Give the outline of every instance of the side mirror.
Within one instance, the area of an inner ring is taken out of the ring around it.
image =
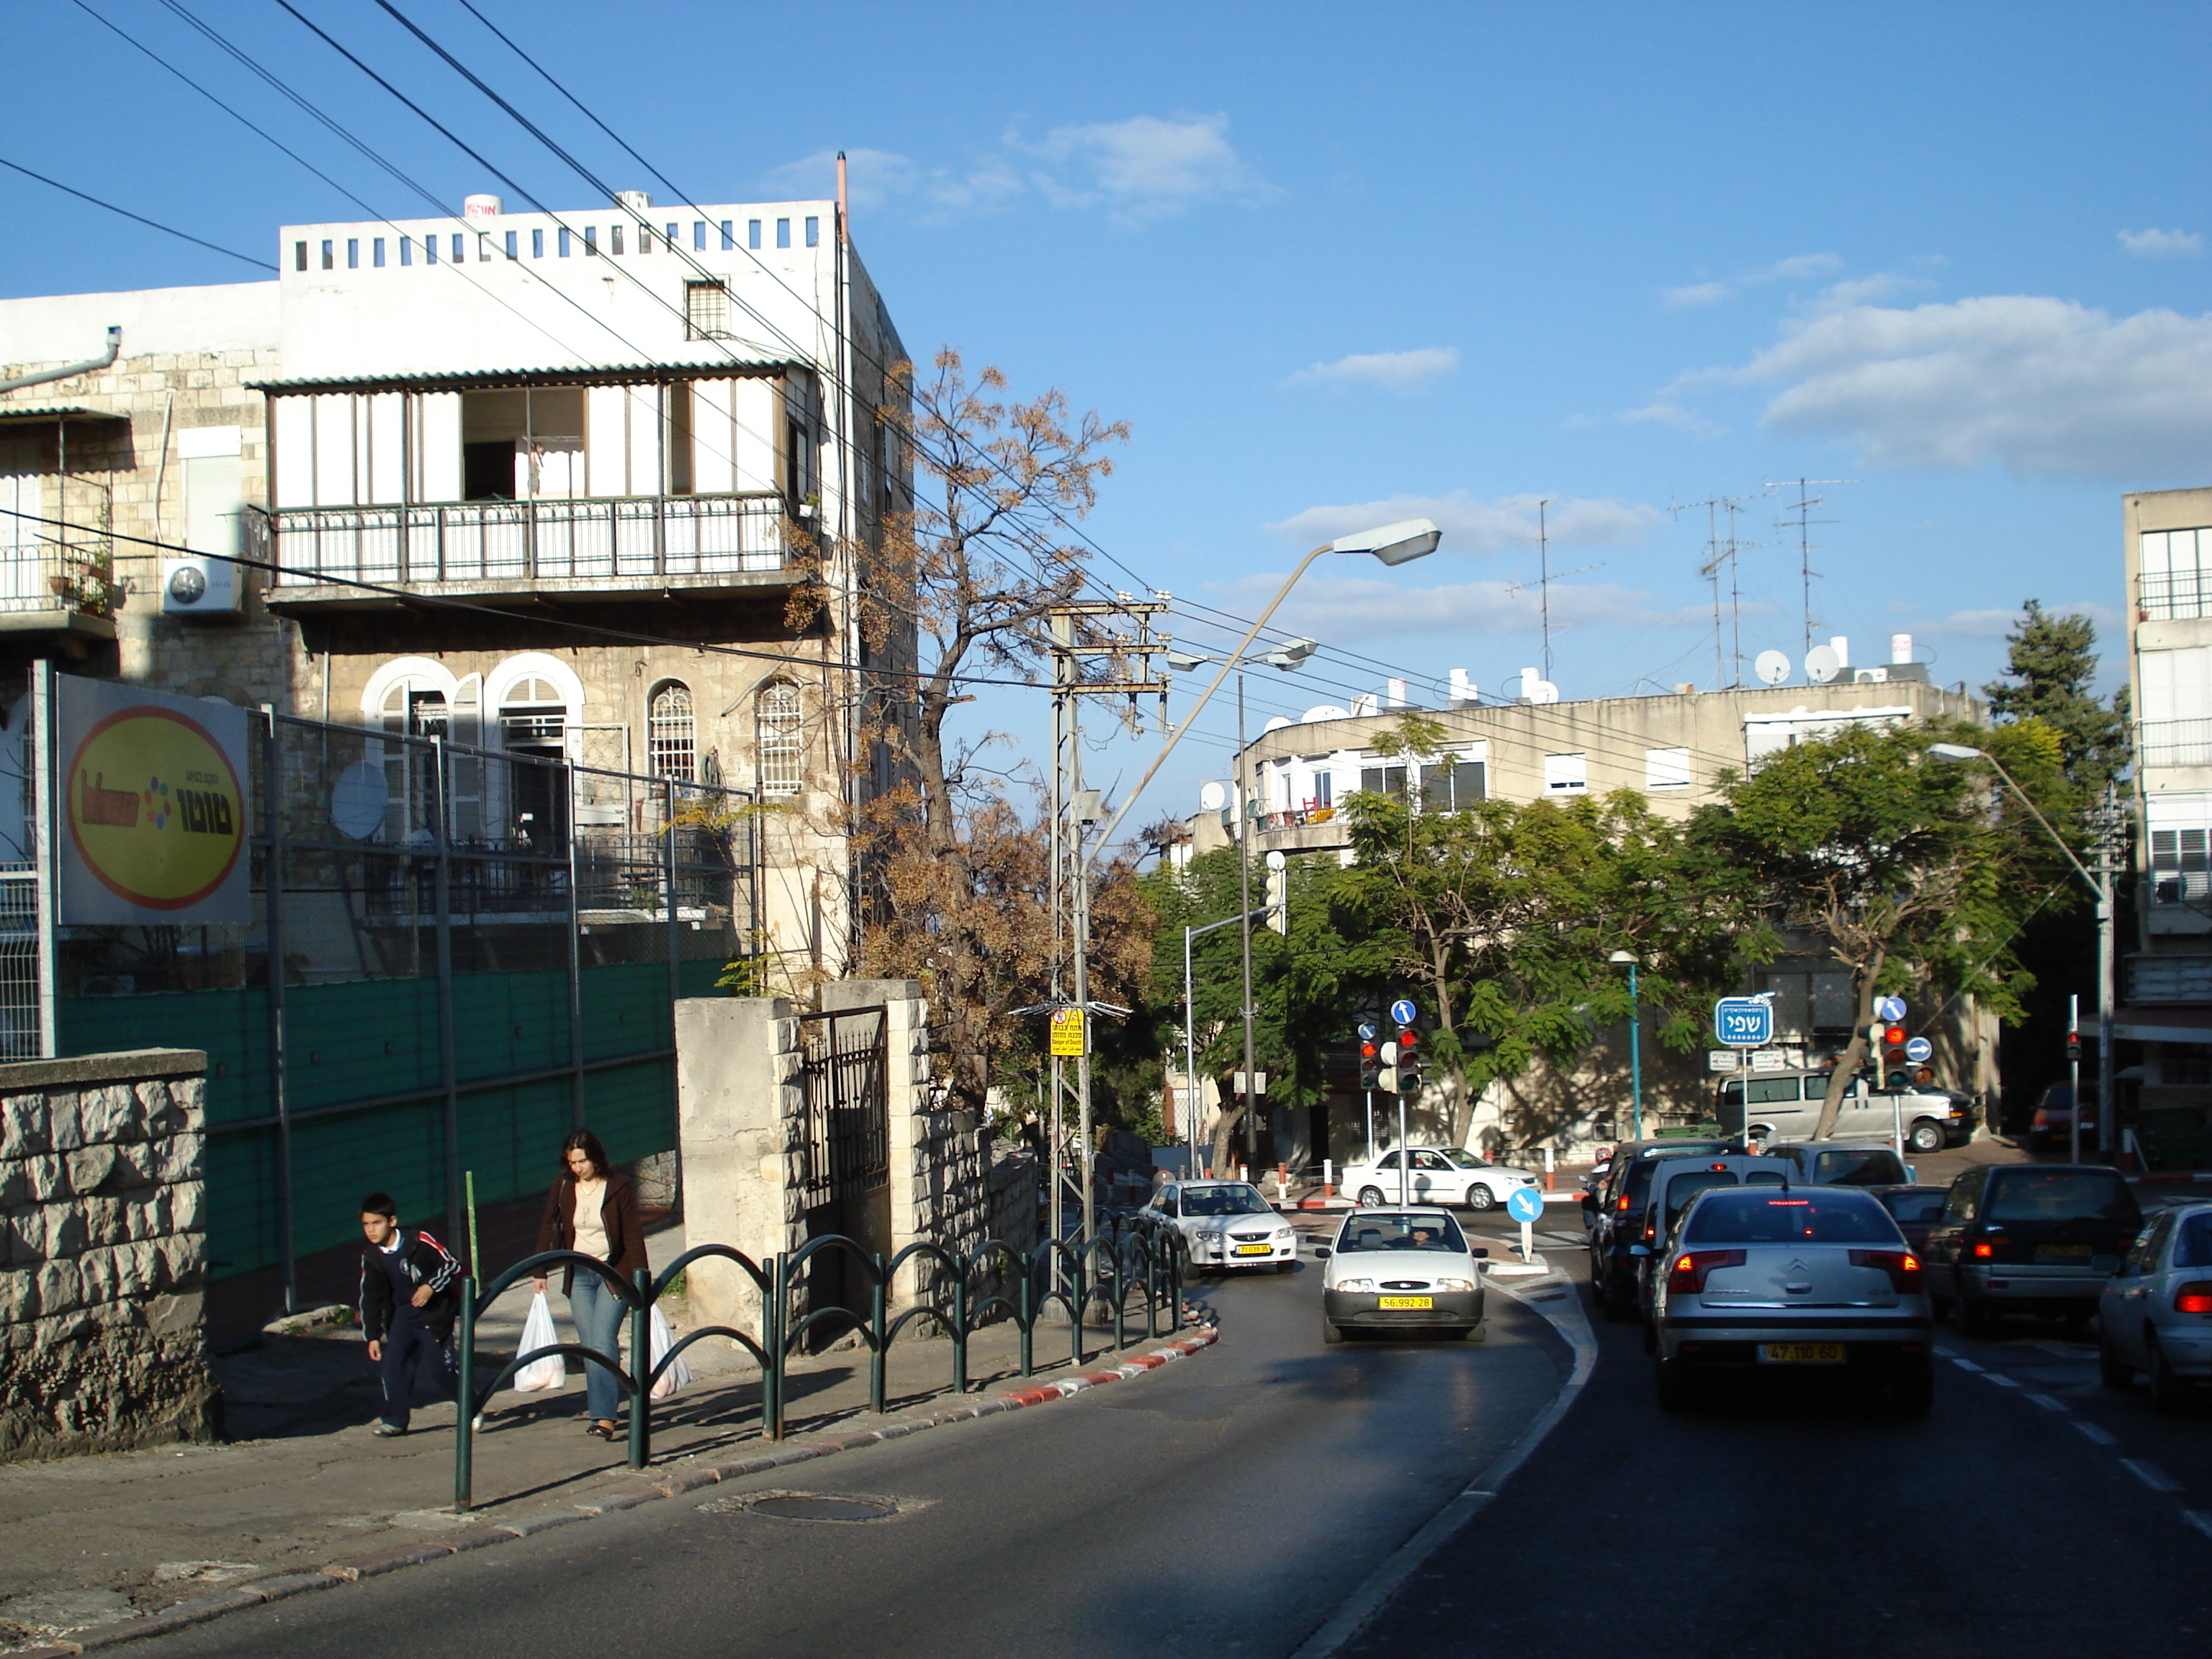
[[[1629,1253],[1632,1257],[1648,1257],[1651,1253],[1648,1247],[1639,1243],[1631,1245]]]
[[[1471,1255],[1478,1259],[1486,1259],[1488,1255],[1487,1247],[1474,1247],[1470,1249]]]
[[[1915,1167],[1910,1164],[1905,1166],[1909,1183],[1916,1185],[1919,1184]]]
[[[1333,1254],[1332,1246],[1318,1244],[1313,1247],[1312,1254],[1318,1259],[1328,1259]]]

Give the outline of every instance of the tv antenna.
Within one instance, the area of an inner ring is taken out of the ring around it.
[[[1816,573],[1810,565],[1810,553],[1818,545],[1809,542],[1809,525],[1815,523],[1831,525],[1839,521],[1832,519],[1811,519],[1812,509],[1826,505],[1825,498],[1810,494],[1812,488],[1856,484],[1856,479],[1801,479],[1766,483],[1763,488],[1769,491],[1788,485],[1796,489],[1799,498],[1784,510],[1796,516],[1779,518],[1774,526],[1778,531],[1796,527],[1800,544],[1803,620],[1803,649],[1813,649],[1815,629],[1823,625],[1813,614],[1811,604],[1811,583]]]
[[[1669,510],[1678,518],[1682,512],[1704,507],[1708,513],[1709,533],[1705,558],[1698,567],[1698,574],[1711,581],[1717,690],[1742,684],[1739,553],[1765,544],[1743,542],[1736,533],[1736,517],[1749,499],[1710,495],[1701,501],[1673,504]],[[1723,569],[1727,571],[1733,641],[1734,672],[1725,665],[1721,605],[1721,579]],[[1724,538],[1719,532],[1719,519],[1722,513],[1728,514],[1729,532]]]

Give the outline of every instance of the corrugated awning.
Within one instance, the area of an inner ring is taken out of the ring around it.
[[[130,417],[121,412],[77,406],[52,406],[25,408],[0,404],[0,425],[34,422],[51,424],[58,422],[118,422],[127,423]]]
[[[812,372],[814,365],[779,359],[740,362],[725,357],[692,363],[672,362],[532,368],[451,373],[429,372],[252,382],[246,389],[275,395],[343,392],[507,390],[551,386],[581,386],[653,383],[714,378],[761,378],[793,371]]]

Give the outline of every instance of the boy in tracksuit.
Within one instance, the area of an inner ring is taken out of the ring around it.
[[[419,1228],[410,1236],[397,1224],[395,1204],[389,1195],[379,1191],[362,1200],[362,1226],[367,1246],[363,1252],[359,1311],[369,1359],[380,1366],[384,1401],[382,1416],[372,1432],[381,1437],[406,1433],[417,1369],[427,1357],[435,1367],[438,1382],[449,1392],[457,1391],[458,1377],[451,1344],[462,1280],[458,1262],[442,1245]]]

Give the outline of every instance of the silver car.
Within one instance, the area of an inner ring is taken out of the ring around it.
[[[1196,1181],[1164,1185],[1137,1217],[1141,1224],[1174,1226],[1184,1236],[1194,1268],[1229,1270],[1262,1267],[1281,1273],[1293,1271],[1297,1259],[1297,1236],[1290,1223],[1279,1215],[1255,1186],[1242,1181]]]
[[[2155,1214],[2131,1246],[2100,1292],[2100,1373],[2106,1387],[2125,1389],[2139,1370],[2147,1375],[2152,1404],[2159,1410],[2175,1410],[2197,1385],[2212,1382],[2212,1204],[2181,1206]]]
[[[1925,1413],[1933,1396],[1933,1322],[1921,1263],[1881,1202],[1865,1193],[1833,1186],[1717,1188],[1699,1194],[1677,1229],[1656,1283],[1654,1316],[1656,1385],[1662,1407],[1678,1410],[1692,1402],[1704,1383],[1723,1375],[1765,1377],[1831,1376],[1855,1383],[1887,1384],[1899,1410]]]

